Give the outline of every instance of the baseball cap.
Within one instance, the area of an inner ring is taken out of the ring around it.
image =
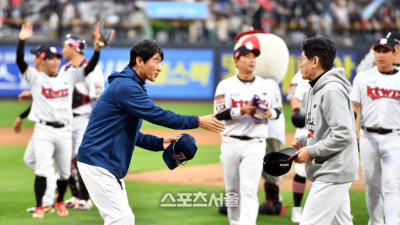
[[[255,45],[252,41],[246,41],[234,51],[234,56],[235,58],[239,58],[241,56],[248,54],[249,52],[253,52],[257,58],[260,54],[260,51],[259,46]]]
[[[381,47],[381,46],[386,48],[390,50],[391,51],[395,51],[395,47],[396,43],[391,39],[386,38],[382,38],[378,40],[373,46],[373,50],[376,50],[376,48]]]
[[[298,150],[292,147],[288,147],[277,152],[271,152],[264,156],[263,163],[263,168],[264,172],[270,175],[275,176],[280,176],[286,174],[290,170],[292,163],[293,159],[297,157],[296,153],[297,151]]]
[[[34,55],[39,56],[45,46],[41,45],[37,46],[36,48],[32,48],[30,49],[30,53]]]
[[[197,151],[197,146],[195,140],[191,135],[184,133],[179,135],[177,140],[172,143],[165,149],[163,153],[163,157],[164,161],[170,170],[171,170],[175,169],[178,165],[184,164],[189,160],[193,159]]]
[[[86,41],[80,37],[81,36],[71,34],[67,34],[64,40],[64,44],[67,44],[72,46],[75,47],[75,50],[80,53],[83,54],[87,46]]]
[[[393,40],[396,44],[400,44],[400,32],[389,32],[386,36],[386,38]]]
[[[54,57],[60,58],[62,57],[61,53],[57,52],[57,51],[56,47],[52,46],[45,46],[44,48],[43,46],[42,52],[40,54],[40,58],[45,59],[51,58]]]

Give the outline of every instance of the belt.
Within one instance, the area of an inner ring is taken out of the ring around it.
[[[241,136],[231,135],[228,137],[235,138],[241,140],[246,140],[244,141],[249,140],[255,139],[254,138],[246,136]]]
[[[372,128],[361,126],[362,129],[368,132],[382,134],[386,134],[398,131],[400,131],[400,129],[393,129],[377,128]]]
[[[52,122],[41,120],[39,120],[39,123],[45,125],[51,126],[55,128],[61,128],[65,127],[65,124],[57,122]]]

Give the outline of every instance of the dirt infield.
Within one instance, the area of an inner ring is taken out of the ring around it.
[[[155,171],[132,173],[128,174],[125,179],[129,180],[150,182],[157,183],[169,183],[212,186],[216,186],[223,187],[223,174],[221,164],[212,164],[210,165],[190,166],[184,167],[182,166],[172,171],[167,169]],[[17,134],[10,128],[0,128],[0,145],[14,145],[23,146],[27,145],[32,134],[33,129],[23,129],[21,133]],[[195,137],[196,141],[198,145],[207,145],[220,144],[221,139],[220,135],[210,132],[194,130],[184,131]],[[291,190],[292,181],[294,174],[294,167],[292,167],[291,171],[282,177],[281,186],[282,190]],[[162,137],[163,136],[174,136],[183,132],[181,131],[155,131],[143,130],[142,132]],[[360,171],[359,172],[360,179],[352,184],[352,189],[364,190],[364,185]],[[287,142],[293,139],[293,133],[288,133],[286,137]],[[309,188],[310,182],[307,182],[307,188]],[[260,187],[262,187],[262,183],[260,181]]]

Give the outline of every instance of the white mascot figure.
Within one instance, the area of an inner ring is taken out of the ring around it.
[[[267,79],[270,84],[271,85],[276,87],[278,93],[276,97],[282,103],[282,96],[278,84],[281,82],[287,71],[289,63],[289,51],[287,45],[281,38],[276,35],[257,30],[252,30],[239,34],[236,38],[235,50],[243,42],[251,36],[255,36],[258,40],[260,44],[260,54],[256,59],[256,67],[254,74]],[[283,215],[288,208],[288,206],[282,206],[281,197],[279,187],[280,177],[274,177],[263,172],[263,176],[265,180],[264,186],[266,198],[266,201],[261,204],[259,208],[259,214],[274,215]],[[269,120],[267,144],[266,153],[279,151],[285,142],[285,125],[284,116],[282,112],[278,120]]]

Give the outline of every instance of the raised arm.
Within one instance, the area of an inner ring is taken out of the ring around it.
[[[33,34],[33,26],[30,24],[23,24],[19,34],[19,41],[17,46],[16,57],[16,63],[18,66],[21,73],[24,73],[26,70],[28,66],[28,65],[24,59],[24,52],[25,40],[29,39]]]
[[[88,64],[85,68],[84,71],[84,75],[86,76],[95,69],[100,57],[100,52],[104,44],[100,44],[103,43],[104,43],[104,38],[100,35],[99,30],[99,24],[97,24],[93,34],[94,41],[93,44],[94,48],[94,52],[92,57]]]

